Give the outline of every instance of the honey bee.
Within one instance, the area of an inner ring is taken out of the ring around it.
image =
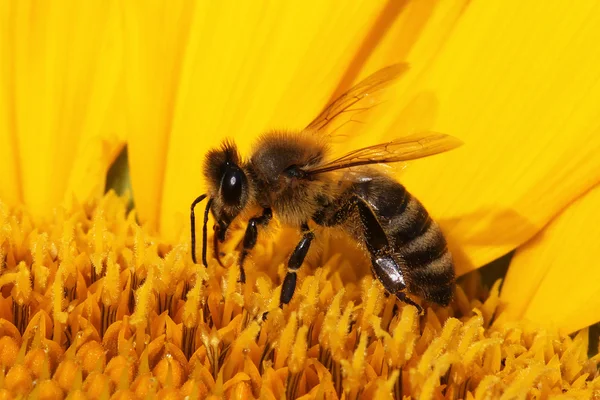
[[[453,260],[438,224],[433,221],[424,207],[403,185],[385,173],[377,165],[413,160],[451,150],[462,143],[451,136],[432,132],[409,136],[352,151],[339,157],[331,157],[328,144],[331,135],[330,128],[346,114],[369,108],[368,103],[407,69],[406,64],[397,64],[382,69],[369,76],[333,101],[301,132],[273,131],[262,136],[248,160],[242,159],[233,141],[225,141],[220,148],[211,150],[205,157],[204,173],[209,186],[208,192],[195,199],[191,206],[191,226],[192,258],[196,263],[194,206],[208,197],[204,215],[202,250],[202,263],[207,266],[207,224],[210,211],[215,219],[214,248],[218,260],[218,243],[224,241],[227,228],[241,212],[253,208],[263,211],[249,219],[241,245],[239,260],[240,281],[245,282],[244,261],[256,243],[260,230],[265,228],[276,214],[281,223],[300,229],[302,237],[289,257],[280,295],[280,305],[289,303],[293,296],[297,280],[297,274],[316,235],[308,223],[321,227],[341,229],[360,244],[370,258],[372,273],[390,294],[422,311],[421,307],[407,296],[407,292],[443,306],[452,300],[455,276]]]

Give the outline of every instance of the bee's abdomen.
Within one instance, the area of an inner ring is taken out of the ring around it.
[[[437,223],[433,221],[424,207],[418,200],[406,191],[406,206],[403,212],[388,220],[386,230],[395,249],[401,257],[405,267],[405,277],[410,291],[420,295],[426,299],[445,306],[451,301],[454,278],[454,268],[451,255],[448,250],[446,241]]]
[[[382,225],[395,252],[403,263],[403,272],[409,291],[438,304],[447,305],[452,297],[455,276],[453,261],[450,253],[447,248],[447,243],[437,223],[432,220],[424,206],[398,182],[386,180],[386,196],[370,196],[369,201],[380,216]]]

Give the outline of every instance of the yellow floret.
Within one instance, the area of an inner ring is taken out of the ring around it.
[[[600,391],[599,356],[587,357],[587,330],[572,337],[523,321],[512,321],[502,312],[498,282],[486,293],[476,277],[468,277],[457,286],[454,304],[446,308],[423,304],[425,315],[385,294],[382,286],[367,273],[368,260],[344,260],[344,250],[330,244],[319,262],[308,261],[298,272],[298,287],[289,306],[277,307],[285,268],[282,262],[295,243],[283,233],[274,245],[262,238],[246,265],[246,284],[239,283],[238,254],[232,249],[222,258],[225,268],[211,258],[208,268],[192,263],[187,242],[167,243],[136,223],[133,213],[126,215],[125,201],[110,193],[103,198],[70,211],[58,211],[50,220],[35,225],[25,212],[0,206],[0,248],[3,264],[0,286],[5,296],[0,298],[0,398],[81,399],[209,398],[314,399],[337,398],[385,399],[400,398],[546,398],[557,395],[586,399]]]

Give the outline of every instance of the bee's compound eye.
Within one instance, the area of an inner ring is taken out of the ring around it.
[[[232,206],[239,205],[241,201],[242,194],[245,177],[243,171],[236,166],[232,166],[227,168],[223,176],[221,184],[221,193],[225,203]]]

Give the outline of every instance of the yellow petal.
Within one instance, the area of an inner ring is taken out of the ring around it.
[[[541,232],[517,251],[512,261],[503,286],[501,298],[508,303],[507,311],[515,317],[555,325],[570,332],[584,328],[600,320],[600,290],[597,285],[600,280],[600,272],[598,266],[598,243],[600,243],[600,215],[598,207],[600,203],[600,186],[597,186],[573,203]]]
[[[117,5],[114,1],[101,4],[73,1],[59,5],[28,1],[3,3],[2,9],[2,57],[4,65],[1,80],[7,84],[0,95],[1,123],[0,145],[4,161],[5,153],[9,153],[2,168],[2,196],[12,202],[21,201],[27,203],[34,214],[40,215],[50,210],[72,194],[84,199],[91,193],[90,187],[102,186],[88,176],[91,169],[106,172],[110,159],[88,157],[106,149],[114,159],[116,140],[103,140],[111,126],[107,113],[115,97],[121,62],[118,37]],[[94,147],[98,143],[106,143],[105,149],[97,147],[92,153],[88,146]],[[98,173],[95,177],[97,182],[104,174]]]
[[[0,72],[0,160],[4,160],[0,163],[0,197],[5,202],[12,204],[16,204],[22,201],[22,187],[20,181],[21,174],[18,153],[14,113],[14,79],[15,71],[4,61],[4,67]],[[13,10],[10,2],[2,2],[0,5],[0,60],[9,60],[14,48],[14,44],[10,34],[11,26],[8,21],[10,20]]]
[[[457,0],[446,2],[440,2],[436,0],[427,0],[425,1],[393,2],[395,4],[402,4],[403,8],[401,13],[393,22],[388,33],[380,41],[363,69],[362,74],[379,69],[383,66],[403,61],[409,64],[412,73],[418,74],[432,63],[444,45],[452,36],[453,31],[460,22],[461,18],[471,2],[467,0]]]
[[[430,128],[459,137],[466,143],[462,148],[443,155],[412,163],[400,177],[408,188],[424,202],[448,236],[461,273],[482,265],[512,250],[532,237],[557,213],[581,194],[600,181],[600,120],[597,106],[600,102],[600,46],[600,5],[595,1],[553,4],[498,0],[472,2],[462,15],[444,46],[429,63],[428,68],[414,67],[420,73],[409,85],[406,97],[426,90],[433,94],[437,104],[437,116]]]
[[[164,2],[142,2],[128,1],[123,3],[125,56],[124,109],[126,117],[127,136],[132,183],[137,211],[143,221],[156,225],[164,178],[165,160],[177,92],[183,55],[188,40],[190,24],[193,16],[193,3],[184,1]]]

